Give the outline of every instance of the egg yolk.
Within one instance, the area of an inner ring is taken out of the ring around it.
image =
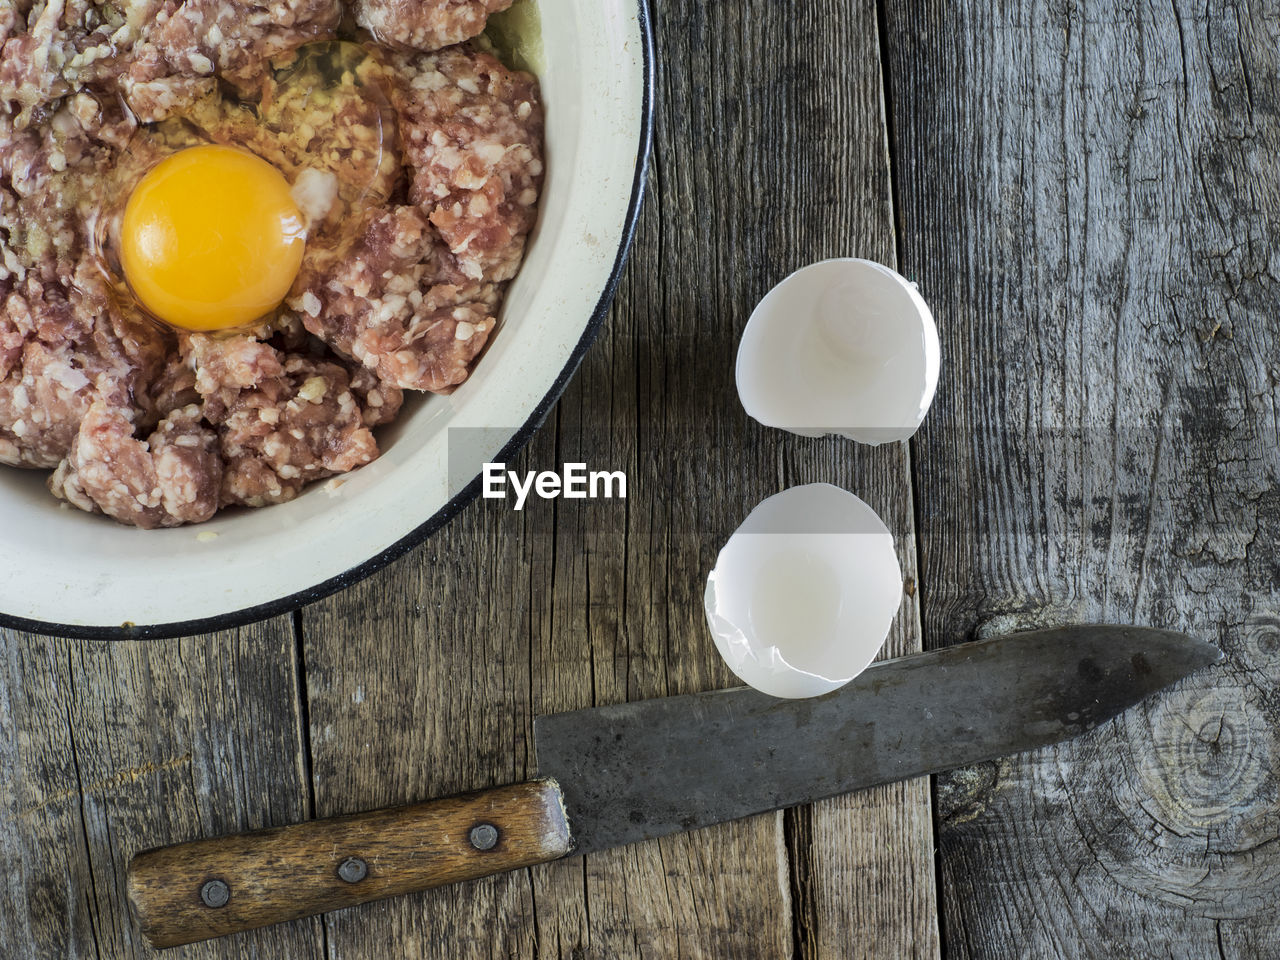
[[[272,311],[284,299],[300,268],[305,242],[305,227],[286,180],[276,168],[252,154],[222,145],[187,148],[156,165],[136,186],[127,204],[122,225],[120,251],[125,277],[138,300],[157,318],[187,330],[215,330],[245,325]]]

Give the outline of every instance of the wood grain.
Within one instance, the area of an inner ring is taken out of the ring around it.
[[[0,631],[0,848],[5,867],[0,913],[0,953],[9,958],[121,960],[154,956],[127,911],[124,867],[132,853],[145,847],[297,820],[308,815],[308,793],[296,713],[298,701],[295,646],[287,617],[237,631],[182,640],[120,643],[68,641]],[[318,958],[323,954],[319,921],[303,921],[165,955],[182,960],[265,957]]]
[[[946,954],[957,957],[1210,957],[1275,955],[1280,936],[1274,905],[1280,888],[1280,620],[1280,484],[1276,389],[1280,342],[1276,321],[1280,181],[1276,9],[1260,4],[970,2],[918,4],[889,0],[887,25],[905,264],[934,296],[943,341],[944,373],[936,406],[914,446],[926,636],[931,644],[951,643],[973,633],[1064,621],[1129,621],[1182,629],[1221,644],[1228,661],[1133,711],[1083,741],[943,778],[939,809]]]
[[[542,863],[565,856],[572,846],[561,793],[551,781],[536,781],[421,803],[180,844],[140,853],[130,862],[127,881],[130,904],[145,936],[154,947],[172,947]],[[492,836],[476,841],[472,836],[476,829],[488,830]],[[216,888],[213,898],[204,888]]]

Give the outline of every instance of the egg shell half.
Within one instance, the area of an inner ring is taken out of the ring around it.
[[[824,695],[848,683],[870,664],[883,645],[900,604],[904,585],[891,533],[872,508],[850,492],[826,483],[795,487],[762,501],[728,540],[708,578],[704,600],[707,619],[718,651],[735,674],[748,685],[777,698],[800,698]]]
[[[934,398],[940,367],[939,337],[931,311],[913,284],[886,266],[868,260],[851,258],[821,261],[793,273],[770,291],[753,312],[740,342],[736,368],[737,389],[746,412],[762,424],[810,437],[835,434],[872,445],[908,439],[916,432]]]

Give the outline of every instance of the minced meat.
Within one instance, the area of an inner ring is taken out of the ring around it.
[[[417,0],[355,0],[355,12],[358,23],[383,42],[410,47],[423,51],[432,51],[476,37],[484,30],[488,17],[493,13],[510,8],[513,0],[447,0],[432,2]]]
[[[145,442],[134,438],[135,426],[118,408],[98,399],[89,407],[67,456],[49,479],[52,492],[88,512],[101,512],[121,522],[149,529],[205,521],[219,508],[219,491],[223,465],[217,450],[217,436],[203,424],[201,408],[194,404],[170,412]]]
[[[511,0],[353,0],[353,18],[391,48],[308,42],[336,40],[346,11],[341,0],[10,0],[0,5],[0,464],[49,470],[51,492],[74,506],[144,528],[201,522],[225,505],[260,506],[295,498],[308,482],[365,465],[380,455],[373,429],[396,418],[406,389],[448,392],[465,380],[495,329],[506,285],[520,267],[542,181],[542,113],[536,80],[463,43]],[[285,307],[251,329],[209,335],[178,333],[145,315],[116,274],[107,252],[122,200],[148,168],[172,152],[198,142],[231,143],[262,155],[295,184],[294,196],[313,224],[303,267]]]

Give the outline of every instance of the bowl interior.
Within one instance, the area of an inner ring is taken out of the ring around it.
[[[543,28],[542,92],[547,112],[547,175],[536,230],[521,272],[509,290],[498,333],[470,380],[453,395],[414,397],[400,418],[379,435],[384,451],[380,460],[345,477],[312,485],[296,501],[259,510],[229,510],[200,526],[144,532],[62,506],[44,489],[45,474],[0,467],[0,621],[66,634],[104,635],[128,623],[151,635],[172,634],[232,624],[333,589],[335,578],[353,577],[450,513],[481,464],[530,431],[581,357],[603,297],[610,290],[633,224],[649,103],[646,29],[636,0],[538,0]]]

